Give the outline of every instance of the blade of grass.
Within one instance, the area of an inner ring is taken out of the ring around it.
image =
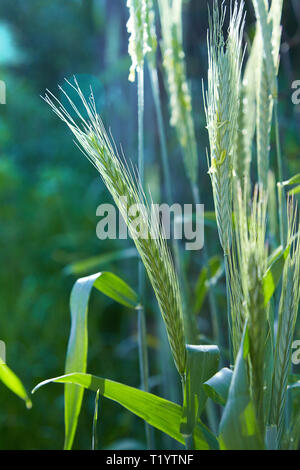
[[[184,445],[184,439],[180,432],[180,424],[182,412],[182,407],[174,403],[155,395],[118,382],[88,374],[79,373],[70,374],[46,380],[40,383],[33,389],[32,393],[34,393],[41,387],[52,382],[70,384],[74,384],[96,392],[98,391],[103,396],[118,403],[150,424],[173,438]],[[199,420],[194,435],[195,444],[197,449],[210,450],[210,445],[207,440],[217,448],[216,439],[206,426]]]
[[[30,409],[32,406],[31,400],[30,400],[24,387],[21,381],[17,376],[6,364],[0,363],[0,380],[4,385],[25,402],[27,408]]]
[[[96,274],[82,278],[76,281],[73,287],[70,298],[71,326],[66,357],[65,373],[80,372],[86,372],[87,365],[88,343],[88,331],[87,326],[88,304],[91,291],[93,286],[106,295],[129,308],[136,309],[138,305],[137,296],[135,292],[123,281],[119,278],[111,273],[96,273]],[[67,451],[72,448],[83,398],[83,389],[75,385],[65,385],[65,440],[64,447]]]

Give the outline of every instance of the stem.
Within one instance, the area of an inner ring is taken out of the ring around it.
[[[278,111],[278,102],[277,97],[274,101],[274,114],[275,126],[276,148],[278,173],[279,182],[278,183],[278,190],[279,208],[280,230],[280,241],[282,246],[284,246],[285,240],[286,226],[286,222],[284,213],[285,201],[285,191],[282,185],[283,177],[283,173],[282,158],[280,142],[279,126]]]
[[[227,306],[227,310],[228,332],[228,338],[229,350],[230,364],[233,365],[234,363],[233,353],[232,340],[232,320],[231,316],[230,299],[230,280],[228,264],[228,255],[225,251],[224,254],[225,273],[226,277],[226,290]]]
[[[164,178],[166,186],[167,200],[168,204],[171,205],[173,201],[172,195],[171,184],[171,177],[168,159],[165,130],[164,125],[161,107],[160,95],[158,79],[158,75],[157,68],[149,65],[149,71],[152,89],[153,96],[158,127],[160,145],[163,168]]]
[[[193,433],[189,435],[184,435],[185,447],[186,450],[193,450],[194,448],[194,444]],[[182,394],[182,407],[184,404],[185,394],[186,382],[186,378],[183,376],[181,376]]]
[[[149,65],[149,70],[153,95],[157,119],[160,143],[164,177],[166,183],[167,201],[170,206],[173,201],[171,185],[171,177],[167,151],[166,138],[162,114],[159,88],[157,68]],[[214,336],[220,345],[222,341],[222,329],[220,323],[213,291],[213,287],[209,285],[208,293],[208,297],[210,308],[212,315],[213,328]],[[183,272],[183,264],[179,248],[177,241],[173,239],[173,250],[175,258],[175,263],[179,274],[179,278],[183,293],[184,313],[186,310],[187,303],[186,298],[186,294],[187,290]],[[200,204],[200,200],[199,191],[197,185],[192,184],[193,195],[195,204]],[[205,247],[203,247],[203,260],[208,269],[208,276],[210,276],[209,258]],[[185,323],[188,339],[192,339],[195,335],[189,331],[195,329],[189,327],[189,323],[188,319],[185,319]]]
[[[140,68],[137,73],[138,83],[138,167],[141,184],[143,187],[144,183],[144,72],[143,68]]]
[[[218,345],[222,345],[223,343],[222,327],[218,313],[217,306],[215,298],[214,288],[211,284],[208,287],[208,299],[211,313],[212,317],[212,321],[213,333]],[[211,274],[208,254],[205,246],[203,246],[202,253],[204,265],[207,265],[207,270],[208,278],[211,278]],[[200,196],[199,191],[197,185],[193,184],[192,186],[194,201],[195,205],[200,204]]]
[[[96,393],[95,402],[94,415],[93,419],[92,438],[92,450],[97,450],[98,448],[98,441],[97,430],[98,414],[98,410],[99,394],[100,390],[98,389]]]
[[[149,65],[149,71],[157,121],[163,169],[164,179],[166,186],[166,197],[168,205],[171,206],[173,202],[173,198],[171,186],[171,175],[168,157],[165,129],[163,119],[161,105],[157,67]],[[184,324],[186,334],[188,342],[193,342],[195,328],[190,327],[186,312],[187,310],[187,282],[184,275],[183,262],[178,241],[173,238],[172,241],[173,254],[174,254],[176,270],[178,274],[179,282],[181,288],[183,308]]]
[[[139,259],[138,270],[138,286],[140,302],[141,305],[138,310],[138,337],[139,359],[141,384],[144,391],[149,391],[149,366],[147,345],[146,324],[144,307],[143,307],[145,299],[145,273],[142,261]],[[143,68],[140,68],[137,73],[138,81],[138,168],[142,188],[144,185],[144,128],[143,130],[144,122],[144,72]],[[152,430],[146,422],[145,427],[147,446],[148,449],[153,449],[153,435]]]

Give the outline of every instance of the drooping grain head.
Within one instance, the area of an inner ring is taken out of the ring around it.
[[[111,194],[127,225],[144,264],[155,293],[166,327],[174,361],[179,373],[183,377],[185,373],[186,357],[185,339],[182,315],[182,306],[178,280],[175,272],[174,265],[158,220],[153,219],[153,215],[148,206],[143,189],[140,184],[137,172],[133,176],[125,162],[120,159],[113,144],[107,134],[102,122],[97,113],[93,93],[87,102],[75,78],[75,85],[69,84],[77,93],[83,104],[87,115],[87,120],[83,117],[65,91],[62,90],[80,121],[80,126],[75,122],[66,109],[50,92],[46,95],[45,100],[53,110],[67,125],[73,133],[80,148],[99,172],[107,188]],[[139,208],[140,212],[139,218],[142,220],[138,231],[135,222],[136,214],[130,215],[128,208],[133,206]]]

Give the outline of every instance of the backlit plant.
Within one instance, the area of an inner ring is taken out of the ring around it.
[[[300,184],[299,174],[283,182],[278,117],[278,74],[282,0],[263,1],[252,0],[257,20],[253,42],[246,49],[243,42],[245,19],[244,2],[233,2],[227,12],[223,2],[214,1],[209,20],[208,43],[208,75],[204,90],[206,124],[209,138],[208,169],[211,180],[218,237],[223,250],[226,281],[227,313],[214,311],[217,296],[212,279],[217,271],[209,259],[203,271],[202,290],[211,296],[210,309],[213,322],[222,316],[228,320],[228,349],[213,344],[220,338],[200,343],[189,301],[185,296],[182,280],[186,275],[177,244],[172,245],[175,262],[163,236],[158,219],[152,234],[143,175],[143,75],[144,59],[149,61],[153,94],[159,126],[163,125],[157,76],[156,49],[160,42],[170,106],[170,123],[175,128],[195,200],[199,201],[197,143],[192,111],[192,98],[187,79],[181,21],[182,0],[158,0],[158,11],[160,16],[162,41],[156,40],[155,23],[155,1],[128,1],[130,16],[128,27],[130,35],[129,50],[132,60],[130,79],[138,72],[139,108],[139,171],[130,171],[127,164],[119,156],[98,115],[93,94],[86,99],[75,79],[69,91],[76,91],[85,109],[85,118],[65,91],[68,103],[77,116],[73,118],[64,106],[48,91],[45,100],[70,129],[84,154],[96,168],[127,224],[154,291],[165,325],[172,354],[182,385],[182,404],[174,403],[151,393],[87,373],[87,305],[92,286],[129,308],[147,311],[141,303],[145,298],[140,291],[139,297],[124,281],[111,273],[100,273],[80,279],[75,283],[71,296],[72,323],[64,375],[41,382],[36,389],[49,382],[65,383],[65,448],[72,448],[84,389],[89,389],[119,403],[149,424],[167,434],[188,448],[201,449],[297,449],[300,437],[299,402],[295,397],[299,390],[299,378],[292,374],[291,353],[300,296],[300,229],[297,205],[291,194],[285,198],[286,188]],[[145,203],[145,210],[141,212],[143,228],[149,236],[138,238],[122,201],[124,195],[130,204]],[[160,127],[160,139],[165,178],[171,178],[164,129]],[[273,127],[275,131],[277,164],[276,173],[270,166],[270,142]],[[257,169],[257,178],[252,182],[250,172],[252,166]],[[166,181],[169,201],[174,196],[170,190],[170,181]],[[153,445],[147,433],[147,446]],[[191,330],[195,340],[190,345]],[[144,373],[148,366],[143,362]]]

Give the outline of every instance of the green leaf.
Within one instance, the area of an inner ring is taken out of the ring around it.
[[[25,401],[26,406],[28,409],[32,407],[32,404],[22,383],[18,377],[16,375],[7,365],[2,363],[1,365],[0,363],[0,379],[6,387],[10,389],[12,392]]]
[[[293,176],[293,177],[288,180],[287,180],[283,182],[282,183],[283,186],[287,186],[295,184],[299,184],[300,182],[300,173]]]
[[[232,378],[227,401],[222,417],[220,425],[220,431],[219,436],[220,446],[222,450],[258,450],[263,449],[263,442],[258,427],[253,403],[250,397],[248,375],[246,361],[246,357],[248,354],[248,347],[247,330],[245,329]]]
[[[217,403],[223,406],[226,404],[233,373],[229,368],[223,368],[207,381],[203,385],[204,390],[209,397]]]
[[[267,265],[268,263],[268,268],[282,255],[283,251],[283,249],[282,245],[280,245],[272,252],[268,258]]]
[[[137,295],[127,284],[118,277],[109,272],[104,273],[97,273],[77,280],[73,287],[70,300],[71,322],[71,327],[67,351],[66,360],[65,373],[68,374],[74,372],[86,372],[87,366],[88,340],[87,322],[88,306],[89,297],[93,286],[106,295],[126,306],[132,308],[136,308],[137,304]],[[65,390],[65,440],[64,449],[71,449],[75,435],[77,424],[82,402],[84,390],[76,385],[66,385]]]
[[[129,308],[138,308],[138,297],[135,291],[129,287],[127,283],[114,274],[109,272],[103,272],[98,275],[98,277],[94,283],[94,287],[101,292],[119,303]]]
[[[36,392],[39,388],[51,382],[73,384],[80,386],[95,392],[99,391],[101,395],[116,402],[161,431],[164,432],[184,445],[184,439],[180,432],[180,424],[182,411],[182,407],[174,403],[150,393],[114,381],[89,374],[79,373],[74,373],[43,381],[35,387],[32,393]],[[216,445],[216,441],[213,435],[204,424],[200,422],[199,426],[195,429],[194,438],[197,449],[209,450],[210,447],[207,441],[207,436],[209,436],[209,440]]]
[[[207,267],[203,267],[203,268],[200,273],[198,278],[195,290],[195,300],[193,309],[195,313],[199,312],[200,311],[206,296],[208,289],[206,284],[207,280],[207,274],[208,270]]]
[[[288,245],[286,249],[276,258],[266,272],[263,278],[264,297],[265,303],[265,307],[271,299],[280,280],[283,270],[285,262],[290,251],[290,245]]]
[[[196,313],[200,311],[208,291],[209,285],[215,285],[217,281],[223,272],[223,267],[222,262],[220,256],[213,256],[209,261],[209,270],[207,266],[203,267],[198,278],[195,291],[195,300],[193,309]],[[210,275],[209,279],[208,270]]]
[[[187,345],[187,363],[183,410],[181,426],[181,433],[186,436],[191,436],[194,428],[205,404],[207,397],[203,389],[203,383],[205,382],[217,372],[220,358],[220,352],[218,347],[213,345],[205,346],[201,346]]]
[[[299,185],[295,187],[288,192],[288,195],[295,195],[300,193],[300,185]]]
[[[124,259],[132,258],[138,256],[138,253],[135,247],[125,249],[121,250],[116,250],[112,252],[106,253],[69,264],[64,269],[65,274],[75,274],[75,275],[88,273],[90,271],[96,268],[100,268],[105,265],[110,263]]]

